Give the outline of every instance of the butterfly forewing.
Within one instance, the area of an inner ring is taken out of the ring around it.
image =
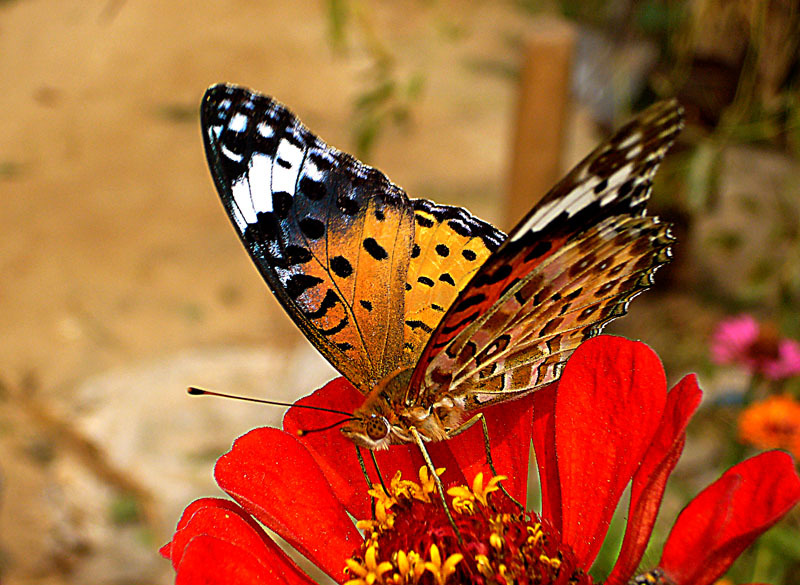
[[[406,403],[434,404],[443,387],[478,404],[481,398],[506,399],[557,379],[562,364],[582,340],[598,333],[605,322],[624,313],[630,298],[649,284],[652,272],[668,258],[669,237],[666,228],[652,218],[642,218],[653,174],[681,126],[681,111],[675,102],[662,102],[648,109],[595,150],[545,196],[478,271],[437,326],[421,356],[409,386]]]
[[[377,171],[332,148],[308,131],[290,111],[270,98],[234,86],[220,85],[209,88],[203,101],[202,118],[207,156],[222,200],[242,240],[268,283],[291,317],[327,359],[364,393],[400,363],[405,329],[397,314],[403,315],[406,275],[413,237],[414,213],[406,194]]]

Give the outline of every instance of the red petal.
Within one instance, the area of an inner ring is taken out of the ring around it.
[[[666,542],[660,566],[677,585],[706,585],[714,582],[757,537],[773,525],[800,500],[800,479],[797,475],[792,458],[784,452],[770,451],[749,459],[736,465],[692,500],[680,514]]]
[[[334,492],[353,516],[359,520],[370,516],[370,501],[367,491],[367,486],[357,456],[355,446],[334,427],[329,430],[308,434],[298,438],[316,461]],[[297,405],[310,406],[333,409],[351,413],[360,406],[364,398],[345,378],[341,377],[331,381],[322,388],[296,402]],[[300,430],[306,431],[329,426],[344,419],[342,415],[294,407],[286,413],[283,423],[285,431],[297,437]]]
[[[532,440],[540,479],[542,507],[542,517],[550,520],[555,530],[560,533],[562,524],[561,511],[561,496],[555,445],[555,409],[557,390],[557,384],[552,384],[533,394]]]
[[[208,498],[193,503],[186,509],[179,523],[172,542],[162,548],[162,553],[171,557],[173,566],[179,574],[198,575],[209,564],[209,559],[216,561],[216,557],[203,557],[198,555],[198,549],[191,546],[197,543],[199,537],[211,537],[216,541],[223,541],[235,549],[246,552],[248,557],[252,557],[273,580],[300,585],[313,583],[266,534],[250,516],[234,502]],[[234,551],[235,556],[241,554]]]
[[[562,536],[571,546],[587,568],[597,555],[620,497],[649,446],[661,417],[666,399],[666,384],[664,371],[656,354],[644,344],[610,336],[600,336],[583,343],[569,360],[558,386],[555,415],[556,449],[562,501]]]
[[[368,487],[357,456],[355,445],[335,429],[308,434],[298,438],[305,445],[325,475],[334,491],[350,513],[357,519],[365,519],[371,517],[371,502],[367,493]],[[309,396],[300,400],[295,404],[314,406],[352,412],[362,404],[364,398],[345,378],[337,378]],[[397,445],[376,453],[379,468],[384,480],[388,482],[399,469],[405,479],[417,480],[420,467],[426,465],[416,445]],[[435,467],[444,467],[448,470],[442,478],[446,486],[455,483],[463,484],[466,480],[460,469],[459,457],[469,457],[470,451],[459,447],[461,441],[475,441],[471,430],[456,439],[426,446]],[[343,419],[340,415],[299,408],[291,408],[284,419],[284,427],[288,433],[296,435],[298,431],[324,427]],[[380,483],[367,450],[362,449],[371,483]],[[484,452],[481,433],[480,444],[480,453]]]
[[[484,410],[490,442],[490,451],[497,474],[509,477],[502,484],[512,496],[524,505],[527,497],[527,475],[530,456],[531,424],[533,405],[533,393],[519,399],[490,407]],[[476,422],[471,428],[444,443],[455,459],[469,485],[478,472],[483,472],[486,479],[492,475],[486,459],[486,450],[481,422]],[[433,458],[434,463],[438,466],[437,459]],[[437,446],[431,445],[432,452]]]
[[[181,563],[177,570],[175,585],[272,585],[281,582],[281,575],[275,573],[259,561],[257,556],[240,547],[211,536],[201,535],[193,538],[188,544]],[[300,583],[313,585],[312,580],[308,579]]]
[[[233,510],[240,510],[241,508],[234,502],[217,498],[202,498],[193,502],[186,507],[176,526],[176,531],[183,529],[189,522],[196,511],[205,507],[214,507]],[[162,546],[159,550],[160,554],[167,559],[175,559],[183,553],[179,550],[173,550],[172,541]]]
[[[627,527],[622,546],[616,563],[605,583],[611,585],[626,583],[637,568],[646,549],[661,503],[667,480],[678,460],[685,444],[685,430],[689,420],[696,410],[702,397],[702,393],[697,384],[697,377],[693,374],[685,377],[669,392],[663,416],[653,441],[633,479]]]
[[[344,562],[361,542],[361,537],[341,503],[336,497],[321,470],[307,450],[291,435],[274,428],[261,428],[250,432],[236,440],[231,451],[218,460],[215,470],[217,483],[263,524],[274,531],[335,579],[341,578]]]

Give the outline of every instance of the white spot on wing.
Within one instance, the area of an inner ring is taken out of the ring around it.
[[[642,145],[641,144],[637,144],[636,146],[628,151],[625,157],[628,160],[634,158],[641,153],[642,149]]]
[[[231,151],[228,147],[223,144],[220,145],[220,150],[223,155],[229,159],[235,162],[240,162],[244,159],[243,155],[235,153],[236,152]]]
[[[238,207],[234,205],[231,210],[231,215],[235,221],[236,225],[240,232],[244,232],[248,225]]]
[[[297,179],[303,157],[303,151],[286,140],[281,140],[277,150],[276,159],[273,164],[272,169],[272,191],[285,191],[294,197]],[[276,162],[278,158],[288,162],[291,166],[287,169]]]
[[[268,212],[273,210],[272,197],[271,176],[272,158],[266,155],[260,154],[254,154],[251,160],[250,167],[248,172],[249,182],[252,200],[252,205],[256,212]]]
[[[274,128],[268,124],[264,122],[260,122],[257,126],[257,130],[259,134],[265,138],[270,138],[275,135]]]
[[[626,149],[641,139],[641,132],[634,132],[629,136],[621,143],[619,145],[617,149],[622,150]]]
[[[245,222],[249,224],[256,223],[256,214],[251,200],[250,185],[246,175],[244,175],[231,185],[231,189],[235,206],[239,211]]]
[[[228,128],[235,132],[243,132],[247,127],[247,117],[243,114],[236,114],[231,120],[228,124]]]
[[[307,160],[303,167],[303,174],[313,181],[318,182],[322,182],[324,179],[324,175],[312,161]]]
[[[592,177],[576,187],[574,190],[562,198],[550,202],[539,207],[534,214],[510,240],[515,241],[522,237],[525,233],[531,231],[536,232],[542,229],[564,212],[571,217],[589,205],[597,199],[593,191],[594,187],[599,183],[598,177]]]

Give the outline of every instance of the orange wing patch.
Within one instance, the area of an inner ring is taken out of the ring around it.
[[[439,205],[423,199],[412,200],[415,212],[415,234],[405,286],[405,330],[403,363],[414,367],[431,334],[460,292],[492,253],[505,238],[504,234],[489,224],[475,218],[463,208]]]

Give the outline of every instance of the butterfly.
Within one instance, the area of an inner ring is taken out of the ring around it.
[[[208,89],[202,101],[201,121],[207,159],[221,200],[246,249],[279,302],[316,348],[364,395],[364,402],[340,430],[357,445],[375,450],[398,444],[445,440],[464,426],[465,417],[490,404],[516,399],[557,380],[571,352],[584,340],[600,333],[606,323],[625,313],[630,300],[651,284],[655,270],[670,259],[671,236],[667,225],[644,213],[656,169],[682,127],[682,110],[675,100],[654,104],[600,145],[548,192],[508,235],[461,208],[409,197],[383,173],[324,143],[276,100],[236,85],[218,84]]]

